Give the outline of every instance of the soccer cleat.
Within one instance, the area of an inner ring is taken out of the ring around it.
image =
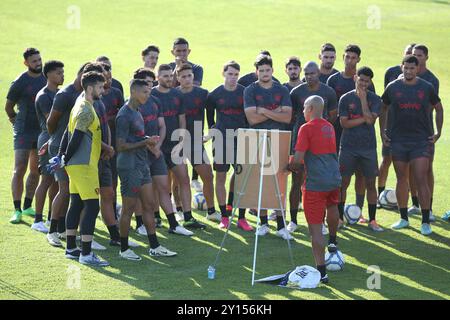
[[[189,220],[184,222],[183,225],[183,226],[187,228],[198,229],[206,229],[206,225],[203,224],[199,222],[194,218],[193,217]]]
[[[381,232],[385,230],[379,226],[375,220],[372,220],[368,225],[369,229],[370,229],[375,232]]]
[[[99,258],[92,252],[88,255],[84,256],[81,254],[80,253],[79,261],[81,264],[86,265],[97,267],[104,267],[109,266],[109,263],[106,261]]]
[[[48,233],[47,236],[46,236],[49,243],[51,245],[55,247],[62,247],[62,244],[56,232],[52,233]]]
[[[43,222],[44,221],[39,221],[41,222],[34,223],[32,224],[31,229],[37,231],[44,233],[48,233],[49,230],[47,228]]]
[[[430,209],[429,220],[431,222],[435,222],[436,221],[436,217],[434,216],[432,211]]]
[[[173,252],[164,247],[161,245],[154,249],[150,248],[149,251],[149,255],[152,256],[158,257],[159,256],[166,257],[170,257],[175,256],[178,254],[175,252]]]
[[[270,229],[268,224],[263,224],[263,226],[262,224],[259,228],[258,227],[256,232],[258,236],[264,236],[270,232]]]
[[[197,180],[192,180],[191,183],[191,187],[197,192],[201,192],[203,191],[203,187],[201,183]]]
[[[137,233],[142,236],[147,236],[147,231],[144,225],[142,225],[136,229],[136,233]]]
[[[442,217],[443,220],[446,221],[450,221],[450,211],[447,211],[447,213],[446,211]]]
[[[419,208],[414,205],[412,206],[408,209],[408,216],[414,215],[415,214],[419,214],[421,212]]]
[[[187,236],[192,236],[194,233],[192,231],[188,230],[182,226],[180,225],[177,226],[177,227],[173,229],[171,228],[170,227],[168,232],[172,234],[177,234]]]
[[[155,218],[155,227],[158,228],[162,228],[162,222],[161,218]]]
[[[329,233],[329,231],[326,225],[323,223],[322,226],[322,234],[324,235],[328,235]]]
[[[206,216],[207,220],[211,221],[220,222],[222,218],[220,213],[216,211],[217,212],[215,212],[211,214],[207,214]]]
[[[409,225],[409,221],[402,219],[401,219],[390,227],[393,228],[391,229],[397,230],[408,227]]]
[[[427,223],[422,223],[421,228],[421,234],[426,235],[430,235],[432,232],[431,225]]]
[[[36,213],[33,208],[29,207],[31,208],[24,209],[22,212],[22,214],[28,216],[35,217]]]
[[[285,240],[292,240],[294,239],[286,228],[281,228],[283,229],[278,230],[276,233],[277,236],[283,238]]]
[[[325,276],[320,279],[320,282],[324,284],[328,284],[329,282],[329,278],[327,273]]]
[[[365,224],[369,222],[369,220],[368,220],[361,215],[361,216],[358,221],[360,224]]]
[[[219,225],[219,228],[223,229],[227,229],[231,222],[230,221],[229,217],[223,217],[222,216],[221,221]]]
[[[240,219],[238,219],[237,226],[237,227],[245,231],[252,231],[254,230],[252,226],[248,224],[247,220],[244,218]]]
[[[299,226],[295,223],[291,221],[291,223],[290,221],[287,227],[287,230],[291,233],[295,232],[298,227]]]
[[[65,231],[62,233],[57,233],[58,238],[61,240],[66,240],[66,233]],[[78,237],[77,240],[79,240]]]
[[[91,246],[92,250],[106,250],[106,247],[105,247],[97,242],[93,239],[92,242]]]
[[[337,244],[333,243],[329,243],[327,247],[328,252],[331,253],[337,252],[338,250]]]
[[[81,254],[81,250],[80,248],[76,248],[74,249],[66,249],[65,253],[65,257],[69,259],[75,260],[79,260],[79,258]]]
[[[138,261],[142,260],[141,257],[134,253],[131,249],[126,249],[128,250],[124,251],[125,252],[119,251],[120,258],[121,257],[125,259],[134,261]]]
[[[13,215],[10,219],[9,222],[13,224],[17,224],[21,222],[22,214],[22,212],[18,210],[16,210]]]

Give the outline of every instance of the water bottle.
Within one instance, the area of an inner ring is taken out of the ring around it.
[[[208,279],[215,279],[215,268],[213,266],[209,266],[208,269]]]

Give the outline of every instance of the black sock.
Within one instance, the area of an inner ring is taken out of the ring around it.
[[[376,204],[370,204],[368,205],[369,217],[369,222],[370,222],[376,219],[376,208],[377,210]]]
[[[25,197],[24,200],[24,208],[23,206],[24,210],[25,210],[31,207],[32,201],[32,199]]]
[[[233,205],[234,197],[234,192],[231,192],[231,190],[228,194],[228,200],[227,205],[231,205],[231,206]]]
[[[198,180],[198,175],[197,171],[193,168],[192,171],[192,180]]]
[[[43,216],[42,214],[38,214],[36,213],[34,222],[37,223],[43,221]]]
[[[183,212],[184,217],[184,221],[188,221],[192,219],[193,218],[192,216],[192,212],[190,211],[185,211],[187,212]]]
[[[283,221],[283,216],[278,216],[277,214],[276,218],[277,224],[277,229],[278,231],[284,228],[285,228],[284,219]]]
[[[148,237],[150,245],[151,248],[154,249],[158,247],[159,247],[159,242],[158,242],[156,234],[148,234]]]
[[[174,229],[179,225],[175,217],[175,215],[176,214],[172,213],[168,215],[167,216],[167,217],[169,224],[170,229]]]
[[[208,208],[208,215],[210,215],[214,213],[215,213],[216,210],[214,206],[210,208]]]
[[[51,208],[49,208],[47,219],[47,221],[50,221],[51,219]]]
[[[85,256],[89,255],[91,253],[91,249],[92,241],[85,241],[87,242],[82,241],[81,243],[82,247],[82,255]]]
[[[226,209],[226,205],[219,205],[219,207],[222,217],[229,217],[229,214]]]
[[[76,237],[75,235],[71,236],[67,235],[66,237],[67,245],[67,249],[75,249],[77,247],[76,244]]]
[[[155,211],[154,214],[155,218],[160,219],[161,219],[160,213],[159,209],[158,211]]]
[[[110,225],[112,226],[107,226],[108,232],[109,230],[110,238],[111,240],[118,241],[120,240],[120,234],[117,225]]]
[[[125,252],[129,248],[128,241],[128,237],[120,237],[121,251],[121,252]]]
[[[326,270],[326,265],[319,265],[318,264],[317,269],[320,273],[321,274],[321,278],[323,278],[327,275]]]
[[[263,216],[260,216],[261,221],[261,225],[268,224],[268,219],[267,215]]]
[[[136,216],[136,229],[137,229],[143,225],[143,221],[142,216]]]
[[[356,204],[362,211],[362,209],[364,205],[364,201],[365,195],[363,194],[356,194]]]
[[[409,209],[405,208],[401,208],[399,209],[401,217],[401,218],[407,221],[408,221],[408,215],[407,210]]]
[[[345,204],[344,202],[340,202],[338,205],[339,217],[342,221],[344,217],[344,204]]]
[[[21,211],[21,200],[16,200],[18,201],[13,201],[14,205],[16,211]]]
[[[385,186],[381,187],[378,187],[378,195],[379,195],[385,190]]]
[[[245,217],[246,209],[244,208],[240,208],[239,210],[239,214],[238,219],[245,219]]]
[[[51,219],[50,229],[49,232],[50,234],[53,233],[57,232],[58,220],[56,219]]]
[[[66,228],[65,219],[59,219],[58,222],[57,228],[57,232],[61,234],[65,232],[66,230]]]
[[[421,212],[422,210],[422,223],[426,223],[429,224],[430,222],[429,217],[430,219],[430,210],[426,209],[422,209]]]
[[[337,235],[331,236],[333,235],[329,235],[329,239],[328,243],[330,244],[334,244],[337,245],[336,236]]]
[[[431,197],[430,202],[430,211],[432,211],[433,201],[433,197]]]
[[[419,207],[419,203],[418,198],[417,196],[413,196],[411,197],[413,205],[417,207]]]
[[[183,210],[181,206],[177,206],[176,209],[177,212],[182,212]]]
[[[291,222],[292,222],[296,224],[297,224],[297,219],[298,209],[292,209],[290,210]]]

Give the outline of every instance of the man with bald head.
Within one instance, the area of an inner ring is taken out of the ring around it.
[[[306,63],[304,70],[306,83],[300,85],[293,89],[290,94],[292,103],[293,113],[292,121],[293,123],[293,135],[291,147],[291,155],[293,155],[297,139],[298,130],[306,121],[303,113],[304,109],[304,104],[307,98],[314,95],[320,96],[324,102],[322,117],[332,123],[336,120],[337,112],[337,102],[336,95],[333,89],[332,89],[320,81],[320,70],[318,64],[310,61]],[[289,195],[291,220],[287,228],[290,232],[294,232],[298,228],[297,219],[298,208],[301,198],[301,189],[300,187],[303,180],[303,170],[299,170],[297,173],[293,173],[291,190]]]
[[[303,198],[304,210],[312,240],[312,249],[317,268],[321,274],[321,280],[324,284],[328,282],[324,257],[325,243],[322,231],[322,224],[326,212],[329,229],[329,239],[328,252],[337,252],[336,234],[338,223],[338,214],[339,190],[341,183],[341,178],[336,151],[336,143],[333,125],[323,118],[324,99],[317,95],[312,95],[305,100],[303,112],[306,122],[299,130],[294,157],[290,159],[289,169],[294,172],[300,170],[301,164],[304,163],[306,174],[305,181],[303,185]]]

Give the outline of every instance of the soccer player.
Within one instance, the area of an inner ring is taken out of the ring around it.
[[[58,155],[61,141],[68,124],[71,111],[79,95],[83,90],[81,84],[81,78],[84,68],[87,62],[80,67],[75,80],[69,85],[60,90],[56,93],[50,113],[47,119],[47,129],[50,136],[48,150],[50,157],[54,157]],[[53,246],[62,247],[58,234],[63,238],[65,233],[65,218],[69,203],[69,178],[64,167],[55,170],[54,177],[58,185],[58,192],[53,201],[51,211],[52,210],[50,228],[47,237],[48,242]]]
[[[192,232],[179,225],[175,217],[170,197],[170,192],[168,172],[167,166],[164,157],[161,152],[161,147],[162,143],[165,139],[166,133],[166,127],[160,102],[158,98],[150,96],[146,102],[138,109],[144,120],[145,132],[146,136],[159,136],[159,140],[151,150],[148,150],[148,163],[153,182],[155,186],[154,191],[154,196],[155,202],[154,213],[157,227],[161,227],[161,219],[159,209],[160,205],[166,214],[169,224],[169,233],[191,236]],[[154,73],[148,68],[141,68],[134,72],[133,78],[146,81],[150,90],[156,78]],[[148,235],[143,225],[137,228],[138,233],[142,235]],[[140,203],[136,212],[142,213],[142,206]],[[136,215],[136,220],[142,220],[142,216]],[[138,230],[140,228],[145,230]]]
[[[201,86],[203,78],[203,68],[202,66],[188,61],[188,57],[191,51],[189,44],[187,40],[183,38],[177,38],[174,42],[171,52],[176,61],[169,64],[173,72],[175,72],[176,67],[184,63],[187,63],[191,65],[193,70],[194,76],[194,86]],[[174,77],[174,87],[179,85]]]
[[[295,88],[290,93],[293,111],[293,134],[291,148],[291,156],[295,153],[294,149],[297,142],[298,131],[301,126],[306,122],[304,116],[304,104],[307,98],[314,95],[319,96],[323,99],[324,103],[323,112],[323,118],[328,120],[332,124],[336,121],[337,111],[337,103],[335,91],[319,80],[320,75],[318,63],[313,62],[307,62],[304,69],[305,78],[306,82]],[[291,220],[287,227],[288,231],[293,232],[298,228],[297,217],[299,204],[302,196],[301,185],[304,179],[304,170],[298,170],[297,172],[293,172],[291,189],[289,194],[290,212]],[[326,231],[324,226],[324,233]]]
[[[156,68],[158,62],[160,51],[158,47],[154,45],[150,45],[147,47],[141,52],[142,60],[144,63],[144,68],[148,68],[152,71],[154,72]]]
[[[317,268],[321,274],[321,282],[328,283],[328,277],[326,271],[324,252],[325,248],[324,238],[322,232],[322,224],[326,213],[329,230],[328,252],[337,252],[336,234],[339,219],[337,205],[339,201],[339,188],[341,184],[341,179],[336,152],[335,139],[333,126],[329,122],[322,118],[324,102],[320,96],[311,96],[306,99],[304,106],[304,116],[307,123],[300,128],[295,149],[295,154],[289,165],[291,171],[298,171],[304,161],[306,175],[303,187],[303,202],[305,215],[312,241],[312,249]]]
[[[12,195],[15,211],[9,223],[17,224],[21,222],[22,214],[30,216],[35,216],[35,212],[31,207],[36,188],[39,182],[38,158],[37,149],[37,142],[40,131],[35,108],[35,99],[36,95],[46,84],[46,79],[42,72],[42,61],[40,53],[36,48],[27,48],[23,54],[24,64],[28,69],[13,81],[9,89],[5,106],[5,110],[10,121],[13,126],[14,154],[14,170],[11,185]],[[27,170],[28,162],[30,171],[26,180],[24,205],[22,210],[21,201],[24,187],[23,180]],[[16,113],[14,108],[17,104],[18,112]]]
[[[326,84],[329,77],[334,74],[340,72],[334,68],[334,64],[336,59],[336,50],[334,46],[330,43],[325,43],[321,48],[320,55],[319,53],[319,58],[321,62],[320,67],[320,73],[319,78],[320,82]]]
[[[288,90],[289,92],[293,91],[291,90],[296,87],[302,83],[302,81],[300,78],[300,74],[302,70],[301,65],[300,59],[297,57],[293,56],[288,58],[285,64],[285,71],[289,78],[289,82],[287,82],[283,84]]]
[[[158,86],[153,88],[151,94],[160,100],[162,106],[164,119],[166,127],[166,136],[160,147],[168,168],[175,176],[179,184],[184,220],[183,226],[187,228],[198,228],[203,229],[207,226],[199,222],[192,216],[191,207],[191,191],[189,181],[189,177],[186,164],[182,163],[175,163],[173,160],[182,148],[183,140],[182,132],[180,137],[181,141],[173,141],[171,138],[172,133],[178,129],[186,129],[186,119],[182,93],[178,90],[172,88],[173,80],[173,75],[172,68],[167,64],[161,64],[158,69]]]
[[[121,191],[123,203],[122,208],[122,213],[120,219],[120,227],[121,245],[120,256],[125,259],[138,261],[142,259],[129,248],[128,239],[131,217],[134,212],[138,197],[141,201],[142,205],[144,225],[146,226],[150,247],[149,256],[175,256],[177,252],[172,252],[159,244],[156,233],[154,210],[154,197],[152,181],[148,165],[148,159],[147,150],[153,150],[159,140],[159,136],[145,137],[145,129],[144,120],[138,109],[149,99],[150,94],[150,90],[146,81],[133,79],[130,85],[130,98],[120,110],[116,118],[117,146],[118,155],[117,160],[117,165],[121,186]]]
[[[221,131],[222,135],[223,147],[215,144],[214,153],[214,162],[213,167],[216,172],[216,181],[215,186],[216,194],[222,216],[220,226],[222,228],[227,228],[230,222],[229,219],[232,209],[234,197],[234,172],[231,178],[228,196],[228,204],[226,201],[226,191],[225,186],[227,174],[231,164],[235,170],[235,164],[237,152],[237,137],[227,135],[226,130],[234,130],[247,127],[243,104],[243,94],[245,88],[237,83],[239,77],[240,65],[234,61],[230,61],[224,65],[223,70],[224,84],[214,89],[207,97],[207,116],[209,129],[214,128]],[[253,229],[248,223],[245,217],[245,208],[239,208],[239,213],[237,227],[245,231],[252,231]],[[223,148],[222,159],[218,159],[216,148]],[[233,160],[227,161],[229,152],[233,152]]]
[[[392,162],[391,149],[383,144],[382,149],[382,155],[383,159],[379,169],[378,184],[378,194],[380,195],[385,189],[386,182],[388,177],[389,169]],[[391,82],[398,79],[398,78],[402,73],[401,65],[397,65],[391,67],[386,70],[384,78],[384,89]],[[418,213],[419,209],[418,198],[415,196],[412,197],[413,205],[408,211],[409,214]],[[412,50],[415,45],[414,43],[406,46],[403,57],[404,56],[412,54]],[[382,124],[385,119],[382,118],[383,114],[381,114],[379,124],[381,129]]]
[[[77,100],[70,113],[68,125],[61,143],[59,155],[51,160],[58,159],[57,163],[61,167],[65,166],[70,182],[70,205],[66,219],[66,230],[67,238],[66,257],[70,259],[77,259],[82,264],[101,267],[108,266],[108,262],[100,259],[93,253],[91,248],[96,220],[99,210],[99,185],[98,164],[101,154],[101,125],[93,106],[95,100],[99,99],[104,89],[105,79],[101,73],[95,72],[89,72],[82,75],[81,82],[83,89],[82,95]],[[76,233],[80,223],[81,251],[76,244]],[[83,217],[81,214],[84,209]]]
[[[429,221],[431,195],[428,180],[430,162],[434,152],[434,146],[441,134],[443,122],[443,107],[433,85],[426,81],[417,77],[419,62],[415,56],[407,55],[402,61],[403,78],[394,81],[389,84],[382,95],[383,105],[383,111],[387,113],[382,127],[383,143],[391,146],[393,162],[397,177],[396,193],[401,219],[391,227],[395,229],[401,229],[409,226],[407,210],[408,194],[408,169],[412,170],[418,190],[419,202],[422,213],[422,219],[421,234],[430,235],[432,231]],[[436,120],[437,133],[435,133],[430,120],[433,108],[436,112]]]
[[[239,84],[245,87],[247,87],[251,84],[258,80],[258,77],[256,72],[251,72],[247,74],[246,74],[240,78],[239,77],[238,84]],[[258,55],[257,58],[257,60],[260,55],[263,55],[271,57],[270,52],[266,50],[262,50]],[[272,76],[273,81],[280,83],[279,80]]]
[[[247,87],[244,92],[244,105],[246,117],[251,128],[258,129],[281,130],[287,130],[291,120],[292,112],[291,101],[287,88],[276,82],[272,79],[273,69],[271,56],[261,55],[256,59],[255,66],[258,77],[258,81]],[[292,239],[292,237],[286,228],[282,214],[278,210],[276,215],[277,227],[277,235],[285,239]],[[265,235],[270,232],[266,210],[261,210],[261,226],[258,231],[258,235]]]
[[[112,70],[112,64],[109,58],[105,56],[99,56],[96,60],[96,62],[100,62],[109,65],[110,71]],[[122,84],[116,79],[112,78],[112,81],[111,86],[118,89],[122,94],[123,95],[124,93]]]
[[[335,90],[338,102],[341,96],[350,91],[355,89],[355,83],[354,79],[357,69],[357,64],[360,62],[361,50],[359,46],[350,44],[345,49],[343,57],[345,67],[344,71],[336,73],[328,78],[327,85],[328,85]],[[356,204],[362,209],[364,204],[365,192],[365,183],[364,178],[359,169],[356,171],[355,178],[355,182]],[[339,119],[334,123],[336,138],[336,145],[340,147],[340,139],[342,132],[342,128]],[[369,91],[376,92],[372,82],[369,86]],[[362,215],[359,222],[364,223],[368,222]],[[343,218],[341,215],[340,220],[340,226],[344,226]]]
[[[35,197],[36,197],[35,205],[36,211],[35,220],[31,227],[33,229],[41,232],[48,233],[48,230],[42,221],[42,214],[46,198],[48,191],[49,197],[49,208],[51,208],[52,202],[57,192],[57,185],[52,174],[48,169],[47,165],[49,164],[48,144],[49,136],[46,125],[46,121],[52,106],[54,97],[58,90],[58,87],[64,83],[64,64],[59,61],[52,60],[45,63],[43,73],[47,80],[47,85],[37,93],[35,104],[37,117],[40,125],[41,132],[38,138],[37,147],[39,151],[39,170],[41,175],[41,179],[36,191]]]
[[[364,177],[366,185],[369,216],[369,228],[376,232],[384,231],[376,222],[377,197],[376,178],[378,171],[377,152],[375,130],[374,125],[381,110],[381,99],[375,93],[368,91],[368,87],[371,83],[373,76],[373,71],[367,67],[360,67],[355,76],[356,89],[344,94],[339,101],[339,117],[343,130],[341,141],[339,156],[339,163],[342,177],[341,200],[338,207],[340,216],[343,217],[347,189],[350,183],[351,177],[359,167]]]

